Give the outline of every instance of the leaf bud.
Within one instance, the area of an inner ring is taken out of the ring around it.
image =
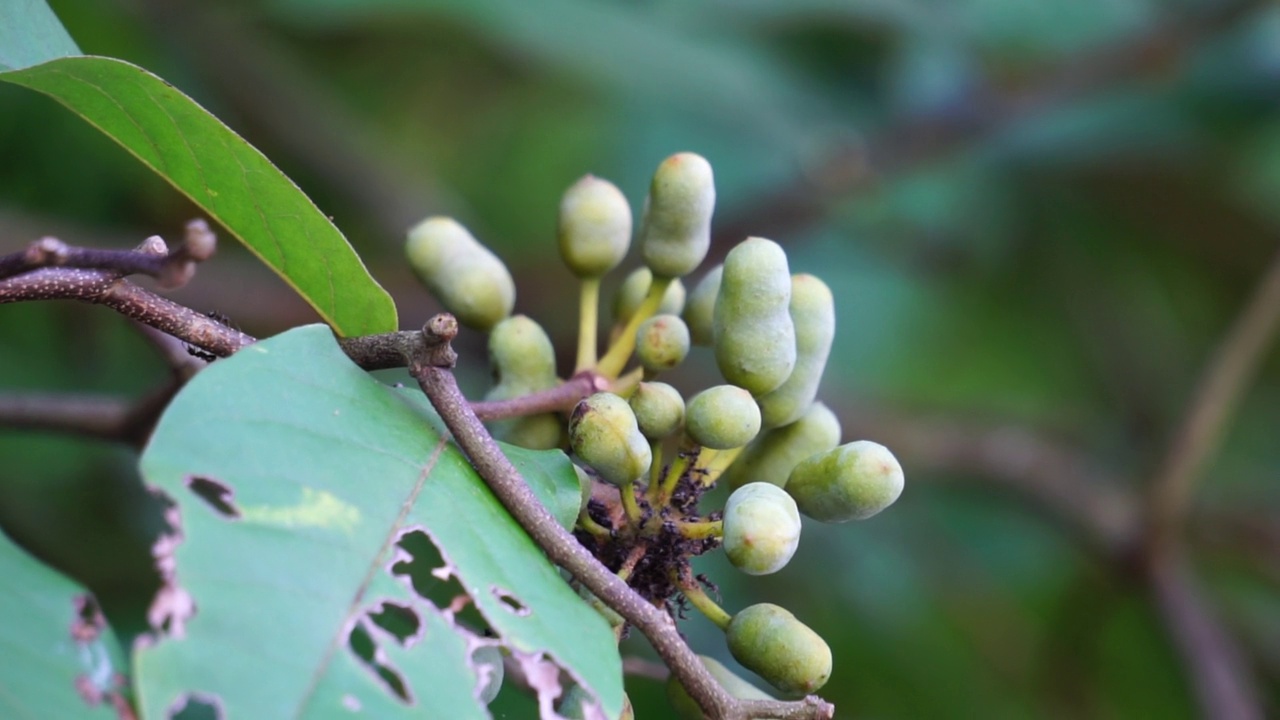
[[[747,391],[734,385],[722,385],[709,388],[696,395],[687,404],[685,421],[687,435],[697,444],[707,448],[721,450],[736,448],[745,445],[755,437],[760,428],[760,413],[755,401]]]
[[[882,445],[869,441],[856,441],[810,457],[799,463],[792,472],[785,489],[795,500],[800,511],[811,518],[824,522],[838,523],[869,518],[883,510],[897,500],[904,488],[904,476],[901,466],[891,452]]]
[[[486,332],[512,312],[515,299],[515,285],[510,273],[500,259],[477,241],[467,229],[451,218],[437,216],[426,219],[410,230],[405,251],[412,269],[444,307],[464,325]]]
[[[657,169],[651,183],[639,235],[644,263],[657,276],[674,278],[683,276],[695,270],[705,257],[710,246],[710,226],[715,203],[714,177],[710,164],[699,154],[684,152],[667,157]]]
[[[618,265],[627,253],[632,229],[632,217],[629,203],[619,189],[609,181],[587,174],[568,189],[562,199],[559,211],[558,240],[563,260],[573,274],[583,278],[596,278],[604,275]]]

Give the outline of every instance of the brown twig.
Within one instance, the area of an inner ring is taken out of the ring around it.
[[[664,683],[669,677],[671,673],[669,668],[661,663],[634,656],[623,657],[622,665],[624,674],[636,677],[641,677]]]
[[[0,394],[0,427],[33,431],[48,431],[123,443],[139,449],[144,445],[161,413],[178,388],[178,384],[169,384],[133,402],[112,396],[31,394]]]
[[[1149,579],[1155,603],[1176,650],[1192,680],[1203,717],[1219,720],[1260,720],[1263,715],[1256,691],[1249,681],[1244,662],[1236,646],[1202,598],[1196,579],[1181,557],[1169,553],[1149,566]]]
[[[591,555],[572,535],[562,529],[534,494],[489,435],[458,388],[450,368],[456,358],[448,344],[456,335],[457,323],[450,315],[437,315],[423,329],[424,336],[440,340],[440,347],[415,359],[409,369],[473,466],[506,508],[548,556],[643,633],[693,697],[711,715],[722,720],[746,720],[753,717],[774,717],[796,720],[833,717],[834,707],[814,695],[798,702],[739,701],[731,696],[717,683],[690,648],[684,643],[672,618],[643,599]]]
[[[157,278],[161,286],[167,289],[181,288],[194,274],[196,264],[210,258],[216,249],[216,238],[203,220],[194,220],[187,224],[185,240],[171,251],[159,236],[148,237],[136,250],[126,250],[74,247],[54,237],[45,237],[31,243],[25,250],[0,257],[0,280],[12,277],[43,268],[59,267],[113,271],[119,276],[143,274]]]
[[[1158,471],[1148,487],[1149,539],[1152,552],[1159,552],[1174,543],[1186,518],[1194,484],[1203,466],[1216,450],[1244,390],[1250,385],[1280,325],[1280,251],[1272,260],[1250,299],[1220,343],[1202,376]]]
[[[574,376],[557,387],[542,391],[506,400],[496,401],[478,401],[470,403],[472,410],[480,420],[487,421],[562,411],[571,409],[583,398],[595,393],[608,389],[608,380],[592,371],[584,371]]]

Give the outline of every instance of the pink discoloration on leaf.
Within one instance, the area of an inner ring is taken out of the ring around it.
[[[195,601],[188,592],[177,583],[177,568],[175,554],[184,539],[180,513],[176,505],[161,493],[162,498],[169,504],[163,513],[171,532],[160,535],[151,549],[161,581],[161,586],[148,610],[147,616],[149,625],[158,632],[175,639],[184,639],[186,623],[194,616],[196,609]]]

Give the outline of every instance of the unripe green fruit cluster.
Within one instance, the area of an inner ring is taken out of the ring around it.
[[[507,268],[463,227],[449,218],[428,218],[410,232],[406,250],[415,272],[462,324],[489,332],[489,352],[497,381],[485,399],[504,402],[543,392],[542,403],[524,403],[521,407],[564,407],[567,392],[586,376],[592,387],[613,389],[581,399],[568,416],[567,437],[583,489],[576,535],[605,563],[623,563],[617,574],[659,607],[679,593],[723,629],[731,655],[788,697],[812,693],[827,681],[833,664],[827,643],[785,609],[771,604],[753,605],[731,616],[711,600],[691,572],[689,558],[721,546],[736,569],[753,576],[779,572],[797,552],[804,517],[833,524],[872,517],[893,503],[903,491],[903,469],[886,447],[865,440],[841,445],[841,427],[834,413],[816,398],[834,340],[836,313],[832,290],[813,274],[793,273],[784,249],[772,240],[751,236],[734,247],[687,292],[681,279],[696,271],[708,253],[716,192],[711,164],[697,154],[679,153],[664,159],[652,178],[636,237],[643,263],[620,283],[612,307],[614,325],[603,354],[597,340],[602,280],[629,252],[633,219],[628,201],[613,183],[587,174],[566,190],[559,207],[557,243],[566,267],[581,280],[581,328],[574,379],[562,386],[549,336],[533,319],[512,313],[516,289]],[[493,421],[489,426],[496,437],[531,448],[562,448],[567,430],[560,414],[547,413]],[[686,361],[693,346],[708,347],[726,384],[712,386],[685,398],[674,386],[653,379]],[[735,698],[769,698],[715,661],[703,658],[709,670]],[[698,503],[720,479],[733,488],[721,514],[704,515]],[[667,688],[681,718],[705,717],[674,679]],[[586,714],[585,694],[575,686],[558,708],[567,718]],[[586,600],[618,627],[624,620],[587,592]],[[616,491],[599,487],[597,479],[617,487]]]

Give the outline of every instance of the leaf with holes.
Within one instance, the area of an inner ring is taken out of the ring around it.
[[[0,80],[24,86],[54,98],[114,140],[217,220],[299,293],[340,334],[346,336],[392,331],[398,328],[395,307],[388,293],[375,281],[345,238],[301,190],[262,154],[208,112],[164,80],[130,63],[108,57],[63,57],[27,68],[0,73]]]
[[[7,620],[0,624],[0,657],[4,658],[4,671],[0,675],[0,718],[116,718],[116,706],[126,707],[124,665],[117,643],[92,596],[83,588],[31,557],[0,531],[0,616]]]
[[[164,584],[150,613],[159,639],[136,656],[137,687],[144,716],[159,717],[194,702],[220,707],[225,717],[326,717],[363,711],[374,717],[483,718],[488,714],[479,696],[492,667],[472,657],[482,646],[499,644],[529,668],[556,664],[593,691],[608,718],[620,715],[623,695],[619,654],[608,624],[582,601],[510,517],[454,446],[434,427],[437,420],[421,398],[383,385],[349,362],[323,326],[309,326],[257,343],[201,372],[169,405],[141,461],[145,479],[170,500],[170,532],[155,549]],[[563,452],[509,452],[541,498],[562,521],[575,516],[580,498],[577,476]],[[552,672],[542,699],[548,708],[558,685]]]

